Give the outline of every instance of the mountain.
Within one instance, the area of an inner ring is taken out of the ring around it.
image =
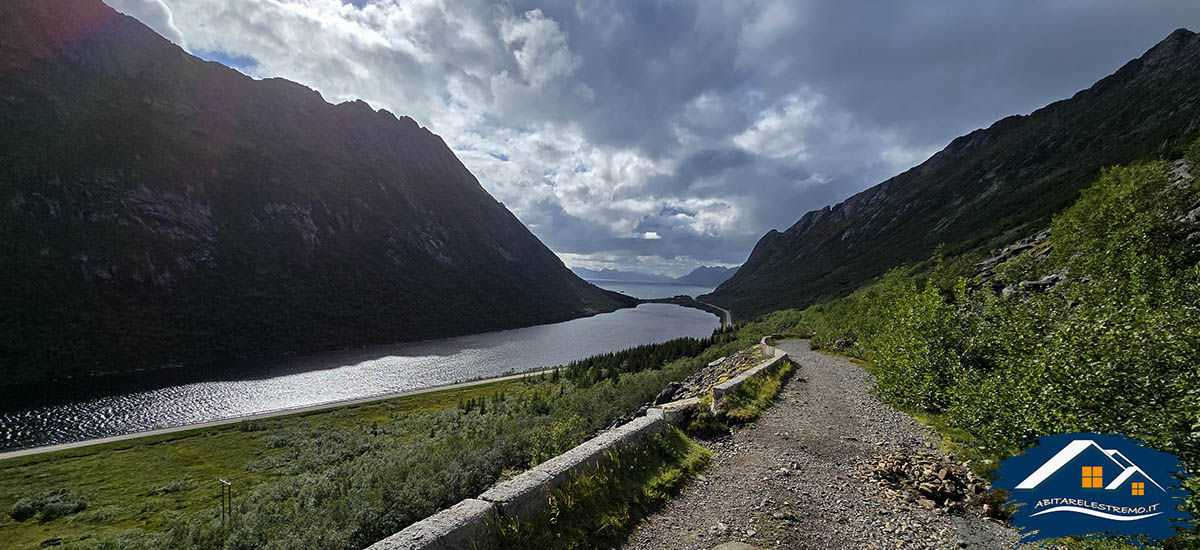
[[[576,267],[571,269],[575,274],[585,279],[594,280],[633,282],[671,283],[676,280],[668,276],[638,272],[626,271],[611,269],[594,270],[585,268]]]
[[[223,66],[193,57],[130,17],[119,14],[97,0],[8,0],[0,4],[0,281],[0,379],[10,382],[175,364],[188,364],[446,336],[564,320],[632,305],[633,300],[592,286],[574,275],[499,202],[490,196],[439,137],[412,121],[357,101],[332,105],[306,86],[280,79],[255,80]]]
[[[758,241],[745,265],[704,300],[731,309],[738,317],[751,318],[771,310],[807,306],[824,298],[843,295],[893,267],[927,260],[941,243],[949,255],[986,248],[1037,232],[1059,211],[1076,200],[1080,188],[1089,184],[1104,167],[1176,153],[1200,128],[1200,35],[1181,28],[1141,56],[1087,89],[1025,116],[1012,116],[957,139],[922,164],[830,207],[808,212],[783,233],[771,230]]]
[[[730,278],[739,269],[736,267],[702,266],[695,269],[691,272],[674,280],[678,283],[700,286],[716,287]]]

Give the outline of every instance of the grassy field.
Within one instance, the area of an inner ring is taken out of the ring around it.
[[[282,460],[277,468],[247,468],[251,463],[262,464],[284,457],[287,448],[272,446],[271,437],[278,429],[313,430],[329,427],[360,426],[367,430],[394,422],[398,415],[456,407],[466,401],[504,393],[514,395],[528,390],[520,379],[426,393],[335,409],[291,415],[212,428],[193,430],[14,458],[0,461],[0,536],[6,549],[38,548],[47,539],[62,538],[63,548],[90,547],[92,542],[132,529],[162,530],[173,517],[199,512],[219,504],[218,477],[232,481],[236,498],[261,483],[290,475]],[[66,490],[83,495],[88,507],[81,513],[44,521],[36,517],[16,522],[9,513],[20,499],[56,490]]]

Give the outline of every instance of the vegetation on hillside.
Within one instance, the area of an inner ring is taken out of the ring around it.
[[[1081,431],[1122,433],[1179,456],[1190,471],[1200,470],[1200,252],[1200,225],[1185,216],[1200,203],[1200,183],[1173,184],[1165,161],[1154,161],[1106,169],[1072,206],[1053,219],[1050,236],[1053,249],[1047,254],[1023,254],[1003,263],[987,285],[975,278],[977,257],[965,255],[950,262],[936,257],[929,268],[898,268],[848,296],[799,311],[780,312],[763,319],[798,333],[812,333],[815,346],[834,349],[868,361],[877,377],[877,391],[887,402],[932,417],[981,455],[999,459],[1017,452],[1021,441],[1046,434]],[[1037,281],[1054,273],[1063,279],[1045,291],[1021,281]],[[1199,140],[1186,153],[1193,166],[1200,166]],[[1199,501],[1189,503],[1194,515]]]

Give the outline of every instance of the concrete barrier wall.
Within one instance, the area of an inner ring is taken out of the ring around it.
[[[667,431],[668,419],[677,420],[685,415],[687,409],[696,407],[700,400],[691,398],[648,410],[646,414],[616,428],[604,431],[578,446],[486,491],[477,498],[465,499],[452,507],[411,525],[391,536],[370,546],[367,550],[435,550],[468,549],[484,550],[492,546],[488,522],[500,519],[511,522],[528,521],[544,510],[551,493],[574,477],[593,471],[605,461],[610,453],[638,444]],[[769,375],[787,357],[786,353],[768,343],[768,338],[763,338],[761,344],[766,361],[717,386],[712,389],[712,409],[715,414],[726,395],[734,391],[748,378]]]
[[[712,397],[711,412],[717,415],[723,402],[728,395],[736,390],[748,379],[754,377],[764,377],[774,372],[775,369],[788,359],[787,353],[772,347],[771,358],[730,380],[717,385],[712,388]]]
[[[438,550],[457,550],[474,548],[478,541],[488,540],[488,521],[495,517],[495,507],[492,503],[476,499],[466,499],[452,507],[411,525],[399,532],[369,547],[369,550],[408,550],[415,549]]]
[[[610,453],[639,444],[666,431],[667,426],[662,408],[652,408],[644,415],[613,429],[605,431],[574,448],[486,491],[477,498],[464,500],[452,507],[411,525],[399,532],[371,546],[367,550],[434,550],[471,548],[482,550],[492,546],[487,522],[498,519],[515,523],[532,519],[544,509],[551,493],[574,477],[593,471],[607,459]]]
[[[771,342],[777,335],[764,336],[760,341],[760,346],[762,351],[763,357],[768,359],[781,356],[787,354],[783,350],[774,346]]]

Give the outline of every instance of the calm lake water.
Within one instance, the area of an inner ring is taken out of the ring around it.
[[[645,299],[666,298],[681,295],[686,295],[694,297],[712,292],[714,287],[688,285],[669,283],[637,282],[630,282],[593,279],[589,279],[588,281],[602,288],[619,292],[635,297]]]
[[[112,436],[419,389],[469,379],[560,365],[585,357],[686,336],[706,337],[721,324],[716,316],[702,311],[668,304],[644,304],[638,307],[559,323],[445,339],[318,354],[262,362],[255,365],[206,370],[202,373],[180,369],[149,371],[132,375],[80,380],[30,391],[12,392],[0,399],[0,451]]]

